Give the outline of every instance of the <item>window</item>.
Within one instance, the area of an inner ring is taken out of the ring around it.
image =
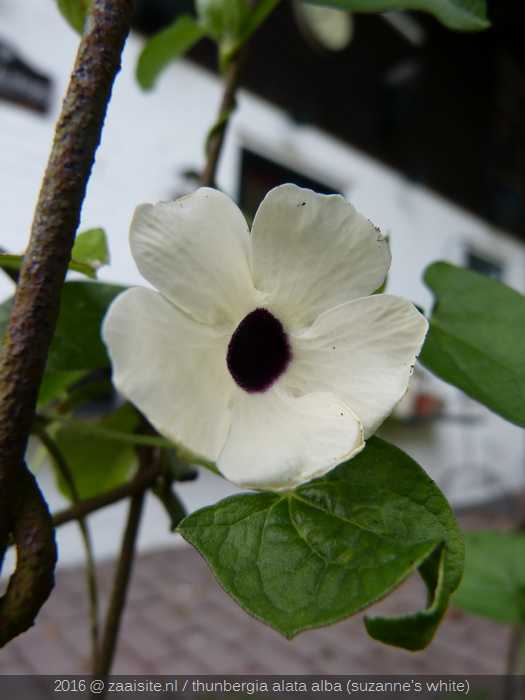
[[[503,278],[504,266],[502,262],[480,253],[470,248],[466,252],[466,264],[469,269],[501,281]]]
[[[26,62],[11,45],[0,39],[0,99],[43,113],[47,112],[50,104],[52,84],[51,79],[37,71]]]
[[[308,188],[320,193],[327,194],[337,193],[333,187],[305,175],[300,172],[274,162],[247,149],[242,149],[241,156],[241,179],[238,199],[240,207],[248,218],[252,219],[260,202],[270,189],[284,183],[293,183],[299,186]]]

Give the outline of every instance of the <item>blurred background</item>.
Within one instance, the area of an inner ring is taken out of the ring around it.
[[[444,259],[494,277],[525,292],[525,58],[523,49],[524,11],[520,0],[489,3],[494,27],[479,34],[455,34],[430,17],[413,12],[363,16],[314,10],[299,2],[283,2],[250,43],[238,106],[230,124],[217,178],[218,186],[237,200],[249,219],[267,190],[288,180],[321,192],[340,192],[390,236],[393,260],[387,291],[410,298],[428,313],[432,298],[422,281],[422,270],[431,262]],[[289,673],[412,672],[501,672],[507,628],[452,611],[430,650],[418,656],[380,646],[368,640],[358,619],[286,642],[238,609],[215,584],[199,557],[170,532],[163,510],[150,500],[138,542],[141,551],[115,670],[122,673],[261,672]],[[135,28],[127,44],[82,215],[81,229],[103,226],[108,232],[112,264],[100,272],[101,280],[144,285],[129,252],[128,229],[134,206],[145,201],[169,200],[195,189],[204,163],[204,139],[215,118],[221,95],[214,49],[205,40],[163,74],[152,93],[141,92],[133,74],[144,39],[194,8],[190,0],[136,0]],[[514,527],[523,516],[525,481],[525,440],[523,432],[418,367],[410,391],[381,433],[415,458],[432,476],[459,512],[463,524],[475,527]],[[25,250],[39,185],[79,39],[50,0],[0,0],[0,247],[15,254]],[[60,566],[57,591],[41,614],[42,623],[0,653],[0,673],[85,671],[89,648],[84,618],[84,583],[78,567],[84,557],[75,524],[59,530]],[[111,571],[111,558],[118,550],[125,506],[121,504],[98,512],[90,519],[103,586]],[[195,482],[180,485],[179,492],[189,510],[211,503],[236,489],[207,471]],[[65,504],[45,463],[37,474],[53,511]],[[390,611],[413,608],[417,582],[411,581],[385,604]],[[13,293],[10,279],[1,277],[0,301]]]

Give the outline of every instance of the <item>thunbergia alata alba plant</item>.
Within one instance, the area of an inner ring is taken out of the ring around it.
[[[25,255],[0,254],[0,266],[18,283],[16,295],[0,305],[0,327],[6,331],[0,369],[0,546],[17,545],[17,571],[0,603],[0,645],[28,629],[51,590],[56,556],[53,527],[76,519],[85,543],[95,673],[105,675],[111,667],[145,494],[150,491],[162,501],[170,525],[204,556],[221,585],[245,610],[289,638],[302,631],[336,622],[371,606],[418,570],[429,593],[425,609],[396,618],[365,617],[366,630],[378,641],[412,650],[423,649],[432,639],[463,573],[463,540],[447,500],[423,469],[401,450],[373,435],[407,390],[417,355],[429,370],[515,424],[525,426],[523,343],[525,300],[521,294],[496,281],[446,263],[430,264],[423,277],[437,301],[427,319],[407,300],[381,292],[390,266],[389,242],[378,229],[339,195],[320,195],[287,183],[269,191],[258,209],[251,231],[237,205],[214,186],[226,128],[234,110],[246,43],[277,6],[280,0],[198,0],[194,15],[184,15],[147,41],[137,63],[137,81],[150,90],[163,70],[203,38],[214,41],[226,88],[208,136],[200,189],[176,201],[138,206],[131,224],[131,250],[142,276],[156,289],[128,288],[96,281],[99,266],[110,263],[105,231],[91,228],[75,237],[81,206],[133,10],[132,0],[57,0],[61,13],[83,35],[36,211],[32,237]],[[96,571],[86,517],[97,509],[129,496],[131,502],[104,633],[99,636]],[[484,0],[304,0],[353,12],[414,8],[430,12],[450,29],[473,32],[489,26]],[[178,497],[176,482],[195,477],[198,464],[252,492],[238,494],[188,515]],[[30,432],[44,445],[70,508],[50,516],[36,481],[24,465]],[[481,575],[474,565],[457,597],[460,604],[523,625],[522,611],[513,596],[496,610],[469,594]],[[503,572],[523,542],[518,536],[503,541],[490,535],[471,539],[474,563],[506,541]],[[128,401],[85,419],[78,410],[113,392],[113,384]],[[93,279],[64,282],[66,267]],[[501,576],[501,589],[508,589],[508,576]]]
[[[243,487],[280,491],[290,489],[323,474],[357,454],[404,394],[429,324],[410,302],[398,297],[373,293],[383,284],[391,262],[387,238],[339,195],[321,195],[287,183],[268,192],[256,213],[251,233],[238,206],[223,193],[206,187],[173,202],[139,206],[131,223],[130,244],[139,270],[159,292],[134,287],[114,300],[102,328],[113,365],[113,380],[120,391],[137,406],[161,434],[216,463],[224,477]]]

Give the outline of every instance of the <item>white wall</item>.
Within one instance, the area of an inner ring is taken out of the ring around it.
[[[462,264],[466,242],[505,262],[505,282],[525,292],[525,250],[519,243],[429,191],[410,183],[397,173],[315,129],[296,125],[282,112],[252,95],[242,93],[227,139],[219,171],[218,184],[233,195],[238,191],[239,149],[243,145],[342,190],[366,216],[391,234],[393,261],[388,291],[408,297],[429,310],[432,298],[420,279],[424,266],[439,258]],[[127,44],[96,163],[83,210],[81,228],[103,225],[109,234],[112,266],[102,272],[100,278],[127,283],[141,283],[127,244],[128,224],[137,203],[169,198],[176,188],[178,171],[185,167],[203,166],[203,139],[216,113],[221,88],[214,78],[189,63],[180,62],[164,73],[155,91],[147,96],[138,89],[133,74],[141,41],[133,35]],[[61,100],[77,45],[77,37],[64,23],[51,0],[0,0],[0,37],[11,40],[32,65],[51,75],[56,83],[52,115],[44,118],[0,102],[0,210],[2,217],[0,244],[13,252],[22,252],[26,244],[34,205]],[[436,381],[436,389],[447,398],[447,413],[476,414],[480,422],[470,426],[447,421],[419,427],[389,428],[387,433],[418,460],[446,490],[454,502],[473,501],[487,494],[486,475],[495,473],[492,495],[525,483],[523,432],[461,396],[458,392]],[[11,292],[8,282],[0,278],[0,297]]]

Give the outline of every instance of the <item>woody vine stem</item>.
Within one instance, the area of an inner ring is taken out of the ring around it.
[[[87,184],[91,171],[115,77],[120,67],[121,54],[129,30],[133,6],[132,0],[93,0],[85,33],[81,41],[57,126],[54,140],[35,211],[29,244],[20,275],[0,363],[0,560],[12,535],[17,548],[17,567],[0,602],[0,647],[29,627],[53,588],[56,551],[52,522],[45,501],[24,462],[25,449],[35,416],[37,397],[58,315],[60,298]]]

